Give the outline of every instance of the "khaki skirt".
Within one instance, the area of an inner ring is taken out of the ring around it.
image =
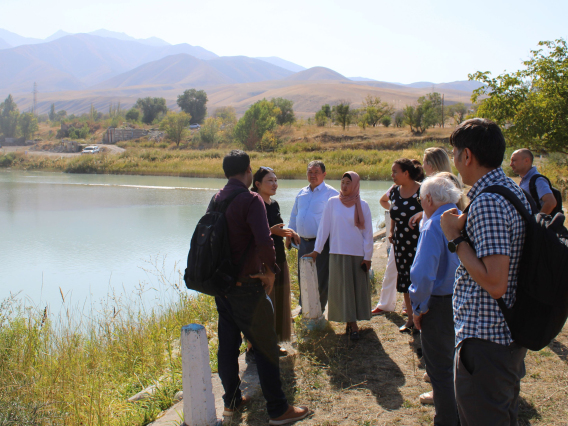
[[[360,265],[364,258],[363,256],[357,256],[334,254],[330,254],[329,269],[330,268],[328,310],[328,318],[330,321],[343,322],[352,322],[364,320],[369,320],[371,317],[371,307],[370,286],[368,273],[362,270]]]

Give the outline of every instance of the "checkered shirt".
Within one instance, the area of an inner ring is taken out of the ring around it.
[[[500,167],[488,173],[476,182],[467,195],[472,201],[468,214],[466,230],[478,258],[495,255],[505,255],[510,257],[508,280],[508,286],[503,299],[508,307],[512,306],[516,298],[517,277],[525,235],[525,222],[512,204],[498,194],[487,193],[479,194],[483,189],[492,185],[501,185],[513,191],[530,211],[530,206],[519,186],[506,176]],[[454,287],[453,305],[456,340],[456,346],[465,338],[478,338],[508,346],[512,341],[511,334],[496,300],[472,279],[462,262],[456,271]]]

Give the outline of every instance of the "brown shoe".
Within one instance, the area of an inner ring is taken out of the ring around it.
[[[287,411],[281,416],[273,419],[270,419],[269,424],[275,426],[281,425],[285,425],[306,418],[310,414],[310,410],[306,407],[302,406],[302,407],[289,406]]]
[[[420,395],[419,399],[420,403],[424,404],[433,405],[434,403],[433,391],[429,391],[431,392],[424,393]]]
[[[234,415],[234,414],[242,411],[244,407],[250,403],[251,401],[251,397],[247,396],[242,396],[242,398],[241,402],[238,406],[233,409],[226,407],[224,408],[223,415],[225,417],[230,417]]]

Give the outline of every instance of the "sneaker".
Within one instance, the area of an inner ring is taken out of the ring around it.
[[[427,372],[425,372],[423,376],[423,380],[426,382],[431,383],[430,377],[429,376]]]
[[[245,356],[245,361],[247,365],[254,364],[256,364],[255,354],[254,353],[254,349],[250,349],[246,351]]]
[[[273,419],[270,419],[269,424],[274,426],[285,425],[306,418],[310,414],[310,410],[306,407],[302,406],[302,407],[289,406],[287,411],[281,416]]]
[[[387,311],[381,309],[377,307],[371,311],[372,316],[381,315],[386,313]]]
[[[420,395],[419,399],[420,403],[425,404],[432,405],[434,404],[433,391],[429,391],[431,392],[424,393]]]
[[[250,403],[252,399],[248,396],[243,396],[241,401],[239,405],[236,407],[232,409],[227,407],[224,407],[223,416],[226,417],[230,417],[234,415],[234,414],[242,411],[244,407]]]

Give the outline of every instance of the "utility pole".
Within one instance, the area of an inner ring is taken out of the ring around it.
[[[33,95],[33,108],[32,112],[35,116],[37,113],[36,114],[37,105],[37,84],[38,83],[34,82]]]
[[[442,94],[442,125],[443,129],[445,127],[444,122],[444,94]]]

